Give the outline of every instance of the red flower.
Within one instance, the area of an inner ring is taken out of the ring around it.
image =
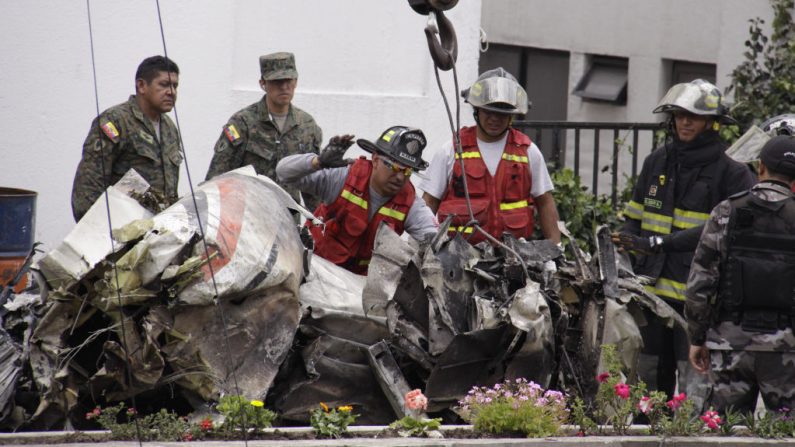
[[[615,392],[615,394],[621,398],[622,399],[628,399],[630,395],[630,387],[624,383],[619,383],[614,386]]]
[[[599,383],[603,383],[607,381],[610,376],[609,372],[603,372],[598,375],[597,375],[596,379]]]
[[[137,414],[137,410],[133,407],[129,408],[128,407],[127,414],[130,416],[136,415]]]
[[[191,433],[185,433],[183,436],[183,441],[192,441],[193,439],[193,437]]]
[[[653,407],[653,403],[650,398],[649,396],[643,396],[640,400],[638,404],[638,408],[643,414],[647,414],[652,408]]]
[[[208,416],[201,421],[200,425],[200,429],[203,431],[209,431],[213,429],[213,421]]]
[[[100,407],[96,407],[90,412],[86,413],[86,419],[89,420],[97,417],[101,415],[101,411]]]
[[[584,431],[581,430],[577,432],[577,436],[582,437],[586,436],[585,435]]]
[[[713,430],[718,429],[721,423],[722,423],[721,419],[716,411],[709,410],[711,411],[706,411],[704,415],[700,416],[700,418],[708,428]]]
[[[687,398],[685,393],[681,393],[678,395],[674,395],[672,399],[667,402],[666,404],[671,410],[676,411]]]

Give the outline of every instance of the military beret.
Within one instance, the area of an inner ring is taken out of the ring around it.
[[[785,135],[780,135],[772,138],[761,148],[760,158],[762,162],[769,169],[775,172],[795,178],[795,136]]]
[[[273,54],[264,55],[259,58],[262,79],[266,80],[287,79],[298,79],[298,74],[296,68],[294,54],[289,52],[278,52]]]

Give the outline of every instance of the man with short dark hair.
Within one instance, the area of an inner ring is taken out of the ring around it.
[[[302,153],[313,152],[317,153],[322,142],[322,132],[311,115],[291,104],[296,89],[298,75],[293,53],[280,52],[261,56],[259,60],[261,75],[259,83],[265,94],[259,101],[237,112],[229,118],[214,148],[214,155],[207,173],[207,179],[243,166],[252,165],[258,174],[266,176],[278,182],[275,172],[277,162],[285,156]],[[295,199],[299,199],[297,189],[281,184]]]
[[[79,220],[108,187],[116,183],[131,167],[151,185],[151,190],[159,200],[162,209],[178,200],[179,167],[183,158],[181,153],[178,133],[175,125],[167,115],[175,105],[179,78],[179,69],[173,61],[162,56],[154,56],[143,60],[136,71],[135,82],[136,94],[131,96],[127,102],[111,107],[94,119],[83,146],[83,154],[75,175],[72,192],[72,208],[75,221]]]
[[[737,194],[722,202],[712,210],[696,249],[687,284],[685,312],[690,342],[689,361],[697,371],[709,375],[712,390],[708,403],[721,413],[731,408],[735,411],[745,413],[754,411],[759,391],[769,412],[795,408],[795,338],[792,325],[795,318],[795,198],[791,190],[795,176],[795,136],[779,135],[769,140],[762,149],[759,167],[759,182],[748,191]]]
[[[335,136],[319,155],[312,153],[289,156],[279,162],[276,171],[281,181],[319,198],[323,202],[314,213],[325,222],[324,227],[309,227],[316,245],[314,253],[357,274],[367,274],[377,229],[383,223],[390,226],[400,235],[405,231],[419,241],[437,232],[437,225],[432,213],[423,200],[416,197],[416,192],[409,178],[413,172],[425,169],[427,164],[422,158],[422,152],[426,144],[426,138],[421,130],[404,126],[393,126],[386,130],[375,143],[360,138],[356,143],[363,149],[372,153],[372,161],[362,157],[354,162],[342,158],[353,141],[353,135]]]
[[[427,174],[418,185],[424,192],[423,198],[433,212],[437,212],[440,223],[450,216],[454,218],[448,230],[451,236],[460,231],[473,245],[488,238],[469,225],[469,205],[478,226],[499,241],[506,232],[518,238],[530,238],[535,230],[535,217],[537,213],[543,237],[556,243],[560,243],[559,216],[552,193],[553,185],[540,149],[524,134],[511,126],[514,117],[524,115],[528,109],[528,99],[525,91],[511,74],[500,67],[482,73],[473,85],[462,94],[473,109],[476,126],[462,128],[459,133],[462,150],[460,157],[450,142],[434,155]],[[464,179],[468,187],[465,192]]]

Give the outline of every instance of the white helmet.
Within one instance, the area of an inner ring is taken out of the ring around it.
[[[652,113],[670,113],[680,109],[697,115],[708,116],[713,116],[732,121],[727,115],[726,108],[722,100],[722,95],[719,89],[713,84],[702,79],[697,79],[687,83],[680,83],[671,87],[666,94],[659,102]]]
[[[477,108],[481,108],[500,113],[522,115],[526,114],[528,110],[528,100],[526,92],[511,74],[500,67],[483,73],[469,89],[463,91],[462,95],[468,103]]]
[[[763,130],[771,136],[782,135],[795,135],[795,114],[782,114],[771,118],[764,122],[761,126]]]

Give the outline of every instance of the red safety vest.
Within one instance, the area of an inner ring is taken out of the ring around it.
[[[467,183],[473,214],[480,226],[495,238],[500,239],[504,232],[510,232],[516,237],[530,238],[534,231],[534,202],[531,193],[532,183],[527,150],[531,142],[528,136],[512,128],[509,131],[505,147],[495,177],[491,176],[478,148],[475,127],[467,127],[460,130],[460,136]],[[452,176],[438,210],[438,218],[440,223],[450,215],[455,216],[449,229],[450,235],[462,231],[472,245],[485,240],[484,236],[470,227],[465,226],[469,220],[464,192],[459,154],[456,153]]]
[[[382,221],[391,226],[398,235],[403,233],[405,220],[416,195],[412,182],[407,181],[398,194],[393,197],[382,206],[368,223],[369,191],[370,176],[373,168],[371,161],[361,156],[349,169],[343,189],[335,201],[331,205],[321,204],[314,213],[325,221],[325,230],[320,226],[312,226],[307,222],[315,242],[315,253],[332,262],[358,274],[366,274],[371,257],[377,230]]]

